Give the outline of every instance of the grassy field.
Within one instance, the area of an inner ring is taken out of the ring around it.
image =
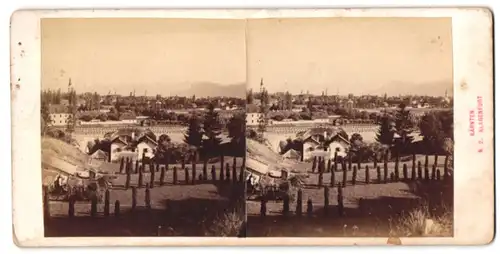
[[[90,217],[90,202],[83,201],[75,203],[75,217],[68,219],[68,202],[50,201],[50,210],[51,218],[46,221],[45,233],[47,237],[54,236],[155,236],[159,235],[200,236],[207,234],[214,221],[221,216],[226,215],[235,207],[234,196],[240,196],[244,200],[244,192],[242,188],[236,189],[234,184],[216,182],[212,181],[210,171],[213,164],[216,168],[216,175],[219,180],[220,163],[208,164],[208,181],[201,181],[185,183],[185,177],[184,170],[180,170],[181,165],[171,165],[165,175],[165,184],[160,187],[160,172],[155,173],[155,187],[150,189],[151,209],[146,209],[145,194],[145,187],[137,189],[137,209],[131,213],[132,201],[132,189],[124,189],[126,174],[117,174],[118,178],[113,183],[113,187],[110,191],[110,217],[104,217],[104,204],[98,204],[98,216],[94,218]],[[178,184],[173,186],[173,166],[178,167]],[[120,217],[114,216],[114,205],[117,199],[120,203]],[[119,171],[119,164],[111,164],[105,169],[111,172]],[[131,186],[137,186],[138,174],[131,174]],[[144,173],[144,184],[150,183],[150,173]],[[196,175],[202,174],[203,165],[197,164]],[[242,160],[237,158],[237,173],[239,176]],[[232,158],[224,160],[232,166]],[[243,216],[243,209],[240,209],[238,217]],[[191,178],[191,168],[189,172]],[[221,232],[211,232],[217,234]]]
[[[324,189],[318,186],[318,174],[309,172],[303,191],[302,210],[304,214],[301,218],[295,215],[296,207],[295,201],[290,203],[290,211],[291,215],[287,218],[282,216],[283,206],[283,201],[268,201],[267,206],[267,216],[263,218],[260,215],[260,200],[247,200],[247,236],[251,237],[262,236],[325,237],[360,236],[387,236],[395,234],[407,234],[405,224],[409,216],[415,220],[415,216],[410,214],[421,214],[418,223],[422,224],[426,218],[437,218],[442,216],[444,207],[451,210],[453,197],[453,190],[442,181],[416,181],[377,183],[377,173],[372,164],[362,164],[362,170],[358,171],[355,185],[351,184],[353,171],[347,171],[347,185],[343,190],[343,199],[344,211],[343,216],[339,216],[337,196],[337,188],[330,188],[329,195],[329,206],[327,210],[328,216],[325,216],[324,201]],[[310,197],[313,205],[313,214],[311,219],[306,217],[307,201]],[[330,186],[331,173],[323,173],[323,182],[325,186]],[[369,166],[370,185],[365,183],[365,165]],[[441,236],[449,236],[453,232],[448,228],[435,234]],[[342,181],[342,172],[335,172],[335,182]],[[442,161],[438,161],[438,167],[443,175]],[[389,174],[394,171],[394,166],[390,162],[389,167]],[[401,164],[399,172],[401,178],[403,177],[402,166]],[[411,177],[411,163],[409,163],[408,168]],[[383,167],[380,163],[381,169],[383,179]],[[431,216],[429,212],[436,212]],[[418,159],[422,161],[423,157]]]

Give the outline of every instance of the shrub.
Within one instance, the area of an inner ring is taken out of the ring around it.
[[[432,236],[436,237],[451,236],[453,235],[453,231],[452,227],[453,223],[453,213],[448,210],[440,216],[431,216],[428,212],[428,207],[425,205],[423,205],[414,209],[407,214],[403,214],[403,216],[397,221],[394,230],[391,226],[391,231],[398,236],[405,237],[413,237]]]

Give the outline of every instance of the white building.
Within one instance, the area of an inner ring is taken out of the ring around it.
[[[307,131],[302,135],[303,141],[303,157],[304,161],[308,161],[313,159],[313,157],[318,156],[326,157],[332,159],[334,158],[336,151],[338,156],[343,157],[347,155],[347,152],[349,148],[350,142],[339,134],[340,133],[332,129],[314,128]],[[327,139],[329,144],[325,151],[323,145]]]
[[[262,114],[260,113],[247,113],[246,116],[246,125],[249,126],[257,126],[259,123],[259,118],[260,118]]]
[[[141,160],[143,159],[143,155],[149,158],[153,158],[154,156],[155,150],[157,146],[158,145],[156,141],[147,135],[145,135],[139,139],[139,143],[137,145],[138,159]]]
[[[117,161],[121,158],[120,154],[125,151],[126,145],[127,147],[127,142],[120,137],[117,137],[111,141],[110,152],[110,159],[112,162],[116,162]]]
[[[68,124],[70,117],[71,119],[71,114],[67,113],[52,113],[50,114],[49,114],[52,126],[65,126]]]

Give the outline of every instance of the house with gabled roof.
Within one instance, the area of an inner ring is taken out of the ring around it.
[[[93,160],[103,161],[107,161],[109,156],[108,153],[100,149],[98,149],[95,151],[90,156],[90,158]]]
[[[156,140],[154,140],[151,136],[147,135],[143,135],[138,141],[137,146],[136,144],[138,155],[138,159],[141,160],[143,159],[143,156],[146,156],[148,158],[153,158],[155,153],[156,148],[158,144]]]
[[[333,159],[336,151],[338,156],[342,157],[346,156],[350,145],[350,143],[341,133],[344,131],[340,128],[326,128],[320,127],[318,128],[312,128],[300,134],[303,144],[303,157],[304,161],[308,161],[313,159],[313,157],[319,156],[328,158]]]
[[[128,142],[123,138],[120,136],[118,136],[111,140],[110,151],[110,159],[112,162],[117,161],[120,159],[120,153],[121,153],[126,150],[127,145],[128,147]]]

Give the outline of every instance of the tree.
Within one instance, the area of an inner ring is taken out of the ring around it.
[[[201,124],[199,118],[194,114],[190,117],[189,122],[188,129],[185,135],[184,136],[184,142],[189,145],[194,147],[197,149],[201,147],[202,141],[203,131],[202,133]]]
[[[71,141],[72,135],[73,131],[74,132],[76,125],[76,120],[77,122],[76,115],[76,99],[77,99],[75,90],[71,88],[68,94],[68,97],[69,104],[68,111],[69,115],[68,117],[66,129],[67,135]],[[71,87],[71,78],[68,86]]]
[[[292,110],[293,106],[293,101],[291,93],[289,93],[288,90],[285,94],[284,105],[285,103],[285,109],[288,110]]]
[[[228,125],[227,124],[228,134],[229,138],[231,138],[231,142],[234,148],[237,149],[238,153],[244,154],[245,150],[245,137],[246,133],[245,116],[244,114],[236,114],[230,119]]]
[[[220,147],[218,147],[222,140],[219,136],[222,132],[218,114],[215,110],[215,107],[213,103],[210,103],[207,107],[207,111],[204,118],[203,127],[203,132],[206,138],[202,143],[205,152],[211,151],[215,152]]]
[[[167,158],[170,156],[170,151],[172,146],[171,139],[167,134],[162,134],[158,139],[158,146],[156,147],[155,156],[155,160],[160,163],[165,163]]]
[[[399,109],[396,113],[395,118],[395,127],[397,134],[401,137],[397,140],[396,145],[398,150],[403,150],[409,146],[413,142],[414,138],[410,135],[413,131],[413,125],[410,113],[410,111],[405,109],[406,105],[402,103],[399,105]]]
[[[41,132],[42,136],[44,136],[49,127],[51,122],[51,118],[49,112],[49,108],[46,102],[44,101],[42,101],[41,108]]]
[[[382,144],[389,145],[390,147],[393,143],[394,137],[394,130],[392,125],[392,121],[388,115],[384,115],[381,119],[381,120],[379,124],[379,129],[377,134],[376,135],[376,141]]]
[[[431,151],[440,151],[446,139],[451,139],[449,140],[454,141],[453,128],[453,113],[450,109],[449,111],[432,111],[425,114],[422,118],[419,125],[420,134],[423,138],[424,143],[427,149]]]
[[[260,111],[260,115],[258,121],[258,131],[260,135],[262,139],[267,128],[268,122],[268,116],[269,106],[268,108],[269,100],[269,96],[267,91],[263,86],[262,79],[261,82],[261,88],[260,99],[261,101],[259,111]]]
[[[254,99],[253,96],[253,90],[251,89],[249,89],[246,94],[246,100],[247,104],[253,104]]]

